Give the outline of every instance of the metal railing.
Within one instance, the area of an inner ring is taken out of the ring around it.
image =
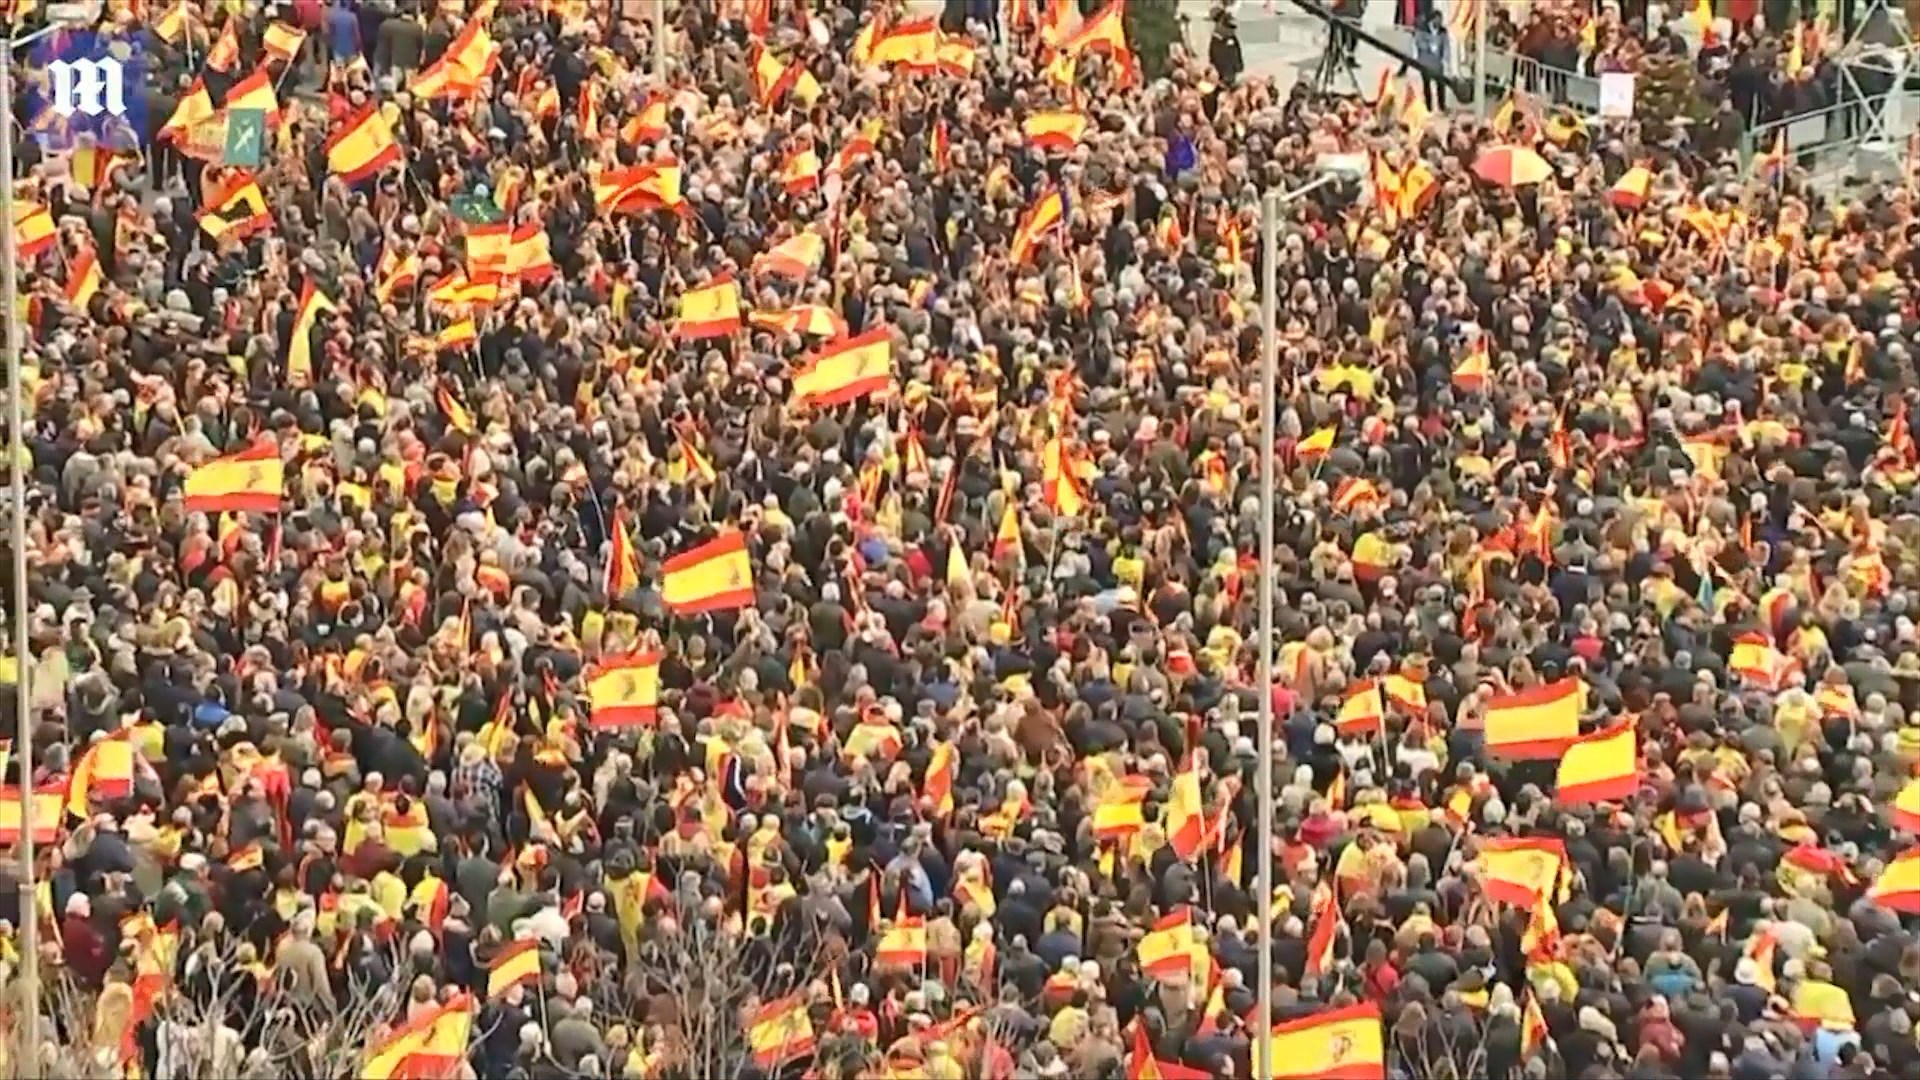
[[[1845,169],[1871,138],[1884,132],[1886,145],[1879,148],[1881,153],[1903,158],[1906,151],[1905,139],[1920,118],[1920,93],[1899,91],[1889,94],[1841,102],[1820,109],[1750,126],[1742,137],[1740,150],[1743,165],[1750,166],[1756,157],[1772,152],[1777,146],[1790,156]]]
[[[1596,77],[1546,64],[1513,51],[1489,48],[1486,53],[1487,71],[1489,78],[1516,88],[1522,92],[1590,115],[1599,113],[1600,85]],[[1464,57],[1470,65],[1472,50],[1468,50]]]

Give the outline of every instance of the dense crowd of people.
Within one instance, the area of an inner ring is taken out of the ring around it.
[[[33,890],[0,882],[6,1068],[29,1046],[43,1075],[315,1077],[1245,1077],[1270,1029],[1274,1076],[1919,1077],[1920,630],[1916,630],[1915,221],[1912,181],[1834,200],[1775,154],[1749,166],[1677,124],[1579,124],[1517,92],[1488,120],[1218,74],[1203,55],[1147,38],[1142,11],[1013,0],[987,23],[875,3],[624,2],[146,3],[103,15],[149,62],[142,149],[23,144],[13,226],[22,275],[27,666],[18,665],[10,617],[0,683],[31,720],[34,751],[0,763],[0,843],[35,842]],[[1333,176],[1286,205],[1278,243],[1278,442],[1262,444],[1259,195]],[[1262,455],[1277,459],[1273,563],[1258,559]],[[1260,720],[1272,712],[1273,818],[1260,820]],[[1261,582],[1276,600],[1270,680],[1262,680]],[[1264,844],[1274,867],[1270,927],[1255,885]],[[1276,987],[1267,1012],[1255,992],[1267,933]],[[20,975],[35,937],[39,997]]]

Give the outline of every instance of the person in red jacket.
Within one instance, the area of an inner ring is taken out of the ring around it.
[[[76,894],[69,899],[61,928],[64,960],[67,967],[84,986],[95,987],[101,985],[112,960],[104,937],[91,920],[91,902],[85,894]]]

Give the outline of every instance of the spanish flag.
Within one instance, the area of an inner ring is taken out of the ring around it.
[[[1633,165],[1609,189],[1609,199],[1614,206],[1634,211],[1644,204],[1649,195],[1653,179],[1652,171],[1644,165]]]
[[[682,171],[677,159],[666,158],[647,163],[604,170],[594,176],[593,185],[596,208],[603,214],[679,208],[686,202],[682,190]]]
[[[879,326],[853,337],[831,343],[809,357],[793,377],[793,399],[796,404],[827,406],[843,404],[892,387],[894,379],[892,364],[892,342],[890,328]]]
[[[426,1027],[422,1041],[405,1060],[400,1076],[420,1080],[454,1075],[463,1064],[471,1042],[472,1008],[470,995],[460,993],[429,1015],[431,1022]]]
[[[680,340],[697,340],[731,335],[742,325],[739,285],[728,271],[716,276],[704,284],[680,294],[679,315],[673,331]]]
[[[438,331],[434,340],[435,349],[442,351],[456,351],[473,344],[477,339],[477,330],[472,317],[466,317],[452,323]]]
[[[1423,717],[1427,714],[1428,703],[1424,684],[1399,674],[1387,675],[1382,686],[1388,702],[1398,706],[1417,717]]]
[[[1624,801],[1636,793],[1641,785],[1636,733],[1634,721],[1630,719],[1612,727],[1581,737],[1567,748],[1558,766],[1555,799],[1562,804],[1577,804]]]
[[[937,62],[939,43],[937,21],[932,18],[924,18],[900,24],[880,34],[871,47],[868,62],[874,65],[903,64],[930,66]]]
[[[36,789],[33,800],[33,837],[36,844],[44,845],[53,843],[59,838],[69,792],[68,785],[56,782]],[[0,787],[0,844],[14,844],[20,841],[26,810],[19,786]]]
[[[1912,833],[1920,834],[1920,777],[1916,777],[1908,782],[1897,795],[1891,807],[1891,822],[1897,828]]]
[[[336,304],[319,289],[311,278],[304,282],[289,340],[286,368],[286,379],[290,386],[310,386],[315,381],[312,359],[312,331],[318,321],[321,312],[336,311]]]
[[[1082,514],[1088,501],[1072,454],[1065,446],[1064,439],[1057,435],[1048,441],[1043,450],[1042,494],[1050,507],[1065,517],[1077,517]]]
[[[1455,387],[1467,393],[1479,393],[1484,390],[1491,374],[1490,359],[1482,337],[1453,369],[1451,380]]]
[[[90,816],[90,803],[93,798],[109,801],[126,798],[132,794],[134,779],[134,745],[123,733],[96,740],[87,748],[70,776],[67,804],[68,813],[83,820]]]
[[[453,274],[435,283],[428,293],[428,301],[434,305],[451,307],[465,305],[490,306],[499,299],[500,283],[498,274],[484,273],[477,277],[469,277],[466,271],[456,270]]]
[[[756,257],[753,262],[753,272],[757,274],[766,273],[796,281],[805,281],[817,271],[824,259],[826,244],[819,234],[810,230],[804,230],[781,241],[766,252]]]
[[[240,48],[238,37],[239,17],[230,15],[223,26],[220,34],[209,49],[204,63],[207,68],[224,73],[231,73],[238,61]]]
[[[1530,909],[1543,897],[1552,896],[1560,882],[1566,859],[1563,841],[1552,838],[1522,838],[1500,837],[1484,839],[1481,843],[1479,861],[1484,879],[1484,890],[1489,899]]]
[[[57,227],[47,206],[31,203],[23,203],[15,209],[13,226],[16,255],[21,260],[29,260],[52,247],[58,238]]]
[[[1728,668],[1731,673],[1739,676],[1749,685],[1769,690],[1777,690],[1787,675],[1795,667],[1795,661],[1779,652],[1763,633],[1743,634],[1735,640],[1729,659]]]
[[[378,270],[374,294],[380,305],[390,303],[399,290],[411,288],[418,279],[422,266],[419,255],[410,252],[403,256],[395,249],[389,247],[383,254]]]
[[[817,153],[809,146],[804,146],[788,154],[781,167],[778,178],[788,195],[799,195],[819,187],[822,165]]]
[[[631,144],[655,142],[670,133],[668,98],[656,89],[650,92],[640,111],[623,125],[620,132],[622,140]]]
[[[1325,458],[1335,446],[1338,429],[1337,425],[1319,429],[1296,444],[1295,451],[1296,456],[1302,463],[1313,463]]]
[[[649,652],[605,660],[590,670],[586,677],[589,705],[589,724],[593,729],[651,726],[657,717],[660,688],[660,654]]]
[[[250,173],[240,172],[233,175],[222,188],[217,191],[196,217],[201,229],[216,240],[226,236],[242,239],[261,229],[272,226],[273,219],[261,190]]]
[[[193,128],[217,116],[217,110],[205,85],[203,77],[196,77],[156,136],[155,142],[183,139]]]
[[[1042,149],[1055,152],[1069,152],[1079,145],[1090,123],[1083,114],[1072,111],[1049,111],[1032,114],[1022,121],[1022,132],[1028,142]]]
[[[1006,502],[993,543],[992,556],[996,561],[1015,554],[1024,558],[1024,541],[1016,502],[1010,497]]]
[[[605,590],[609,601],[616,601],[640,586],[640,565],[626,522],[615,512],[605,579]]]
[[[1068,216],[1065,195],[1056,189],[1046,193],[1033,204],[1019,224],[1011,241],[1011,259],[1016,267],[1024,265],[1031,257],[1041,238]]]
[[[1552,683],[1494,697],[1488,703],[1484,726],[1485,748],[1490,753],[1510,759],[1522,760],[1559,758],[1579,734],[1579,718],[1585,707],[1586,689],[1584,682],[1575,676]]]
[[[802,997],[796,994],[763,1005],[750,1021],[748,1035],[756,1066],[770,1074],[785,1062],[812,1054],[815,1047],[815,1038],[807,1006]]]
[[[477,431],[477,426],[471,414],[460,400],[452,386],[444,383],[436,389],[436,401],[452,429],[462,434],[471,435]]]
[[[502,272],[525,282],[540,283],[550,279],[554,270],[548,235],[542,222],[533,221],[514,229]]]
[[[275,21],[268,25],[262,36],[262,47],[266,55],[283,62],[291,61],[298,53],[306,38],[306,31],[283,22]]]
[[[921,789],[922,799],[931,804],[936,815],[943,819],[951,815],[955,807],[954,792],[958,767],[958,755],[954,743],[943,741],[936,743],[927,767]]]
[[[227,512],[277,513],[280,507],[284,486],[284,468],[277,445],[270,440],[263,440],[239,452],[215,459],[194,469],[184,482],[183,493],[187,511],[213,514]]]
[[[1134,1032],[1132,1053],[1126,1080],[1210,1080],[1213,1074],[1207,1070],[1194,1068],[1174,1062],[1160,1060],[1155,1057],[1143,1023],[1137,1021],[1133,1026]]]
[[[1270,1033],[1271,1060],[1269,1074],[1277,1080],[1384,1080],[1386,1073],[1384,1039],[1378,1003],[1365,1004],[1326,1010],[1274,1026]]]
[[[236,112],[257,111],[263,114],[266,125],[270,128],[278,127],[281,122],[281,114],[274,88],[275,84],[264,64],[252,74],[229,89],[225,102],[225,111],[230,115]]]
[[[1380,684],[1374,679],[1364,679],[1350,685],[1334,722],[1335,727],[1341,734],[1350,736],[1376,734],[1381,731],[1385,710]]]
[[[1868,897],[1888,909],[1907,914],[1920,914],[1920,847],[1914,847],[1897,856],[1882,872],[1868,891]]]
[[[1165,813],[1167,841],[1181,861],[1192,862],[1209,841],[1209,824],[1206,818],[1197,758],[1194,754],[1186,767],[1174,776]]]
[[[844,338],[848,333],[844,319],[833,309],[820,304],[809,304],[783,310],[756,310],[749,315],[749,325],[783,334],[801,334],[830,339]]]
[[[351,184],[357,183],[402,160],[402,152],[393,135],[392,130],[374,102],[369,101],[360,111],[346,119],[329,138],[325,146],[329,171]]]
[[[155,22],[153,28],[155,34],[169,44],[177,44],[187,31],[191,22],[195,21],[189,13],[185,0],[177,0]]]
[[[1120,0],[1111,0],[1099,12],[1085,19],[1077,30],[1060,45],[1061,51],[1076,55],[1083,52],[1096,51],[1122,58],[1131,56],[1125,30],[1123,5]]]
[[[66,299],[71,306],[84,311],[92,298],[101,288],[103,277],[94,249],[89,245],[82,247],[70,261],[65,288]]]
[[[1159,920],[1149,932],[1141,939],[1137,948],[1139,962],[1142,973],[1155,978],[1172,978],[1191,973],[1193,952],[1198,947],[1194,938],[1190,909],[1183,908]]]
[[[1313,895],[1312,925],[1307,942],[1307,953],[1303,969],[1304,977],[1317,977],[1332,969],[1338,929],[1343,920],[1333,888],[1323,887]]]
[[[529,983],[537,983],[543,975],[538,940],[516,941],[505,947],[489,965],[487,996],[488,1001],[498,1000],[512,987]]]
[[[875,962],[881,965],[918,968],[926,963],[928,943],[925,919],[902,914],[880,935],[875,952]]]
[[[728,531],[700,546],[672,557],[664,564],[662,591],[665,604],[673,613],[684,614],[729,610],[754,603],[753,571],[743,535],[736,531]]]

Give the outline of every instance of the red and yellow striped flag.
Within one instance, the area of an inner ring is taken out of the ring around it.
[[[1061,110],[1031,114],[1022,121],[1022,132],[1028,142],[1042,149],[1055,152],[1069,152],[1078,146],[1090,125],[1085,115],[1075,111]]]
[[[668,608],[679,615],[734,609],[754,603],[753,570],[743,534],[730,530],[695,548],[672,557],[663,566],[662,596]]]
[[[729,271],[716,276],[703,285],[682,293],[679,300],[679,314],[674,331],[677,338],[684,340],[696,340],[730,335],[742,325],[739,285]]]
[[[357,183],[402,160],[402,150],[395,140],[390,126],[375,104],[370,101],[357,113],[343,121],[327,141],[326,150],[329,171],[351,184]]]
[[[828,406],[842,404],[892,387],[894,379],[892,364],[892,342],[890,330],[882,325],[854,337],[831,343],[808,358],[793,378],[793,401],[797,404]]]
[[[1271,1027],[1269,1075],[1279,1080],[1386,1080],[1386,1057],[1379,1004],[1370,1003],[1321,1011]]]
[[[1041,196],[1030,208],[1017,227],[1011,243],[1010,256],[1015,267],[1024,265],[1031,257],[1041,238],[1065,219],[1067,212],[1065,196],[1056,189]]]
[[[1526,838],[1497,837],[1484,839],[1481,843],[1478,861],[1483,875],[1485,893],[1490,899],[1530,909],[1544,897],[1551,897],[1559,882],[1566,860],[1565,844],[1558,839],[1534,837]]]
[[[596,729],[651,726],[656,721],[660,692],[660,654],[649,652],[608,659],[589,670],[586,679],[589,703],[589,725]]]
[[[1582,737],[1567,747],[1557,769],[1555,800],[1564,804],[1576,804],[1623,801],[1639,791],[1640,780],[1637,734],[1633,720],[1629,720]]]
[[[1868,892],[1868,897],[1887,909],[1912,915],[1920,913],[1920,847],[1914,847],[1895,857],[1875,880]]]
[[[1490,753],[1510,759],[1556,759],[1578,737],[1580,716],[1585,707],[1586,689],[1584,682],[1575,676],[1549,684],[1495,697],[1488,702],[1484,725],[1485,748]]]
[[[275,513],[279,510],[284,488],[284,468],[277,445],[270,440],[263,440],[239,452],[215,459],[194,469],[185,482],[183,489],[185,508],[190,512],[216,513],[227,512]]]
[[[542,966],[538,940],[527,940],[510,943],[489,964],[487,999],[491,1001],[500,999],[514,986],[538,982],[542,976]]]

